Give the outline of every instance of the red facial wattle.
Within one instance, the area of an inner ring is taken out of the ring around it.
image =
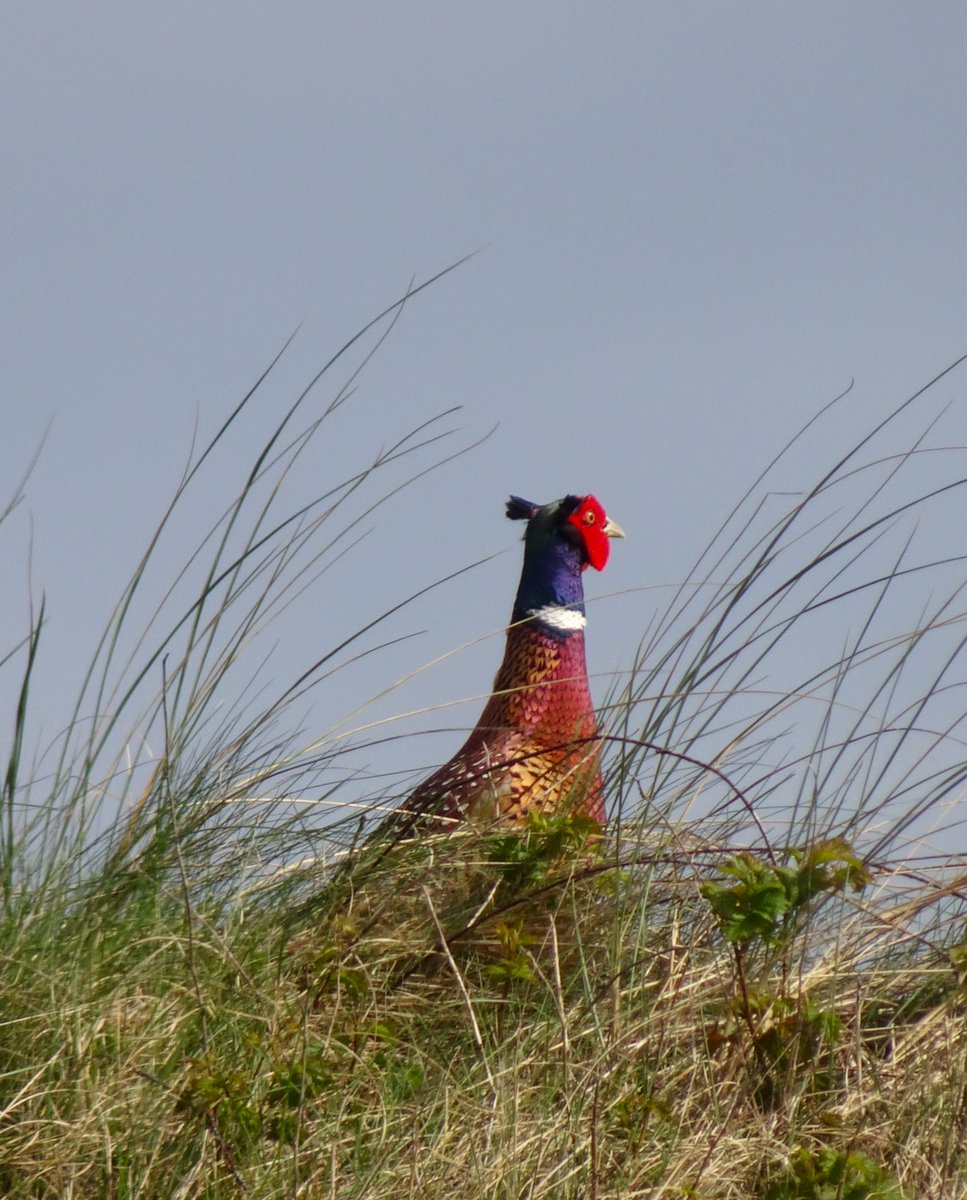
[[[602,505],[592,494],[582,498],[578,507],[566,520],[579,531],[587,560],[582,566],[582,571],[588,564],[601,571],[607,563],[610,547],[610,535],[608,518]]]

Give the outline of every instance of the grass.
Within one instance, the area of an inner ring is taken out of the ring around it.
[[[957,800],[965,787],[962,578],[945,507],[963,485],[961,451],[929,443],[934,386],[917,393],[790,496],[791,480],[825,448],[836,404],[808,424],[738,502],[669,603],[643,626],[639,647],[605,707],[610,827],[600,840],[567,815],[534,824],[523,837],[472,832],[392,848],[365,843],[365,821],[399,799],[389,786],[352,777],[343,731],[304,736],[298,708],[318,682],[379,647],[380,620],[359,629],[274,693],[258,681],[258,633],[349,546],[360,503],[367,512],[454,454],[445,414],[287,511],[284,486],[399,312],[402,300],[339,352],[294,404],[244,474],[237,493],[169,584],[152,584],[154,560],[210,462],[265,377],[193,460],[97,645],[67,732],[48,754],[30,758],[44,605],[5,662],[17,717],[3,782],[0,839],[0,1191],[12,1197],[434,1197],[471,1198],[750,1197],[754,1200],[948,1199],[967,1195],[965,862],[957,847]],[[394,737],[394,725],[359,726],[356,743]]]

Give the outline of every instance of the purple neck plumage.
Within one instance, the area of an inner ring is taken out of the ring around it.
[[[585,611],[582,572],[582,555],[580,547],[559,537],[533,539],[528,536],[520,581],[512,616],[514,622],[530,619],[557,639],[564,640],[583,628]]]

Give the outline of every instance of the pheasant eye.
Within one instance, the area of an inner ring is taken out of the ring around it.
[[[584,518],[584,523],[587,525],[594,525],[596,517],[594,512],[589,510],[585,513]]]

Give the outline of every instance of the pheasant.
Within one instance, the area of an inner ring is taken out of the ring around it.
[[[587,678],[584,633],[586,623],[582,576],[588,565],[602,571],[609,557],[609,539],[625,535],[593,495],[571,496],[540,506],[512,495],[505,511],[510,519],[527,520],[523,566],[502,662],[488,703],[465,743],[451,759],[417,787],[396,817],[396,831],[405,835],[419,828],[447,826],[466,818],[513,827],[522,825],[530,812],[545,814],[565,806],[603,823],[604,811],[596,722]]]

